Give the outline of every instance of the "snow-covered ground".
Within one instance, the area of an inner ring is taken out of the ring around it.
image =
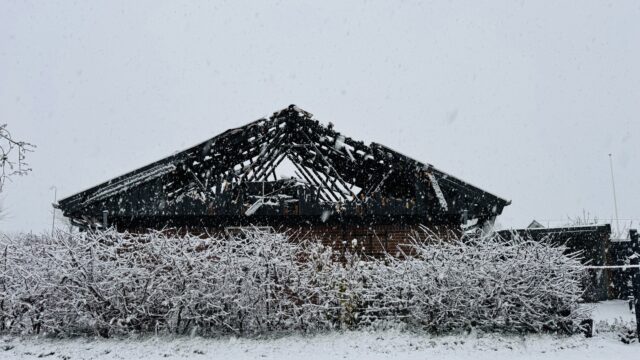
[[[634,317],[625,301],[611,301],[596,305],[593,316],[598,331],[592,339],[579,335],[568,337],[547,335],[509,336],[490,334],[472,334],[452,336],[428,336],[397,331],[351,332],[327,334],[307,337],[299,336],[290,336],[273,339],[208,339],[188,337],[150,337],[139,339],[112,339],[82,338],[58,340],[45,338],[27,337],[22,338],[5,336],[0,338],[0,359],[28,359],[39,358],[62,359],[163,359],[167,358],[220,359],[364,359],[425,359],[430,358],[453,359],[561,359],[565,360],[580,359],[640,359],[640,344],[636,341],[630,344],[623,344],[615,331],[608,331],[606,324],[634,324]]]

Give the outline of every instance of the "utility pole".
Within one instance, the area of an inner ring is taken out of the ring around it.
[[[53,205],[52,209],[52,227],[51,234],[52,238],[54,236],[55,226],[55,222],[56,208]],[[50,186],[50,190],[54,190],[54,200],[53,204],[54,205],[56,204],[57,200],[57,188],[56,186],[52,186],[51,188]]]
[[[619,221],[618,210],[616,193],[614,176],[612,159],[612,155],[613,154],[609,153],[609,158],[611,174],[614,205],[615,216],[616,222],[616,231],[619,232],[620,230]],[[619,235],[621,234],[616,234]]]

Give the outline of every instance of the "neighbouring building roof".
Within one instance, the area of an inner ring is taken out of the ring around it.
[[[537,221],[535,220],[533,220],[528,226],[527,228],[530,229],[541,229],[545,228],[544,226]]]

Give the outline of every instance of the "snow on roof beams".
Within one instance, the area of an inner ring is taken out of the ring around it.
[[[60,206],[66,213],[71,211],[80,212],[85,205],[106,200],[112,196],[119,195],[166,175],[165,192],[166,200],[171,201],[193,191],[204,193],[223,188],[227,185],[236,186],[247,181],[264,181],[273,175],[274,169],[285,159],[291,160],[296,167],[298,176],[325,192],[324,197],[336,201],[364,201],[373,196],[400,198],[415,196],[419,182],[427,184],[441,212],[452,214],[469,212],[478,216],[491,217],[498,215],[509,202],[460,180],[437,169],[377,143],[366,144],[343,135],[334,130],[332,124],[325,126],[314,119],[312,114],[292,105],[266,118],[261,118],[240,127],[230,129],[198,145],[70,197],[60,200]],[[354,187],[359,190],[345,197]]]
[[[130,187],[134,187],[157,178],[173,171],[177,168],[172,164],[161,164],[145,171],[135,174],[134,176],[128,177],[120,181],[107,186],[97,191],[82,203],[85,204],[89,204],[121,193],[127,191]]]
[[[393,162],[403,162],[409,164],[418,170],[426,173],[430,180],[431,184],[444,211],[448,211],[452,213],[462,213],[473,209],[475,213],[483,212],[489,217],[500,215],[504,207],[512,203],[476,187],[436,168],[432,165],[423,163],[386,146],[378,143],[372,143],[371,148],[383,153],[394,160]],[[451,207],[445,204],[451,204]]]

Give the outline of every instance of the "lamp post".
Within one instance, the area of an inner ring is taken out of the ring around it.
[[[609,158],[611,174],[612,188],[613,192],[614,208],[616,223],[616,229],[617,235],[620,235],[619,219],[618,212],[617,200],[615,184],[612,159],[612,155],[613,154],[609,153]]]
[[[52,238],[54,236],[55,226],[55,221],[56,209],[55,205],[57,201],[57,188],[54,184],[54,186],[51,186],[49,189],[54,191],[54,197],[52,213],[52,227],[51,234]]]

